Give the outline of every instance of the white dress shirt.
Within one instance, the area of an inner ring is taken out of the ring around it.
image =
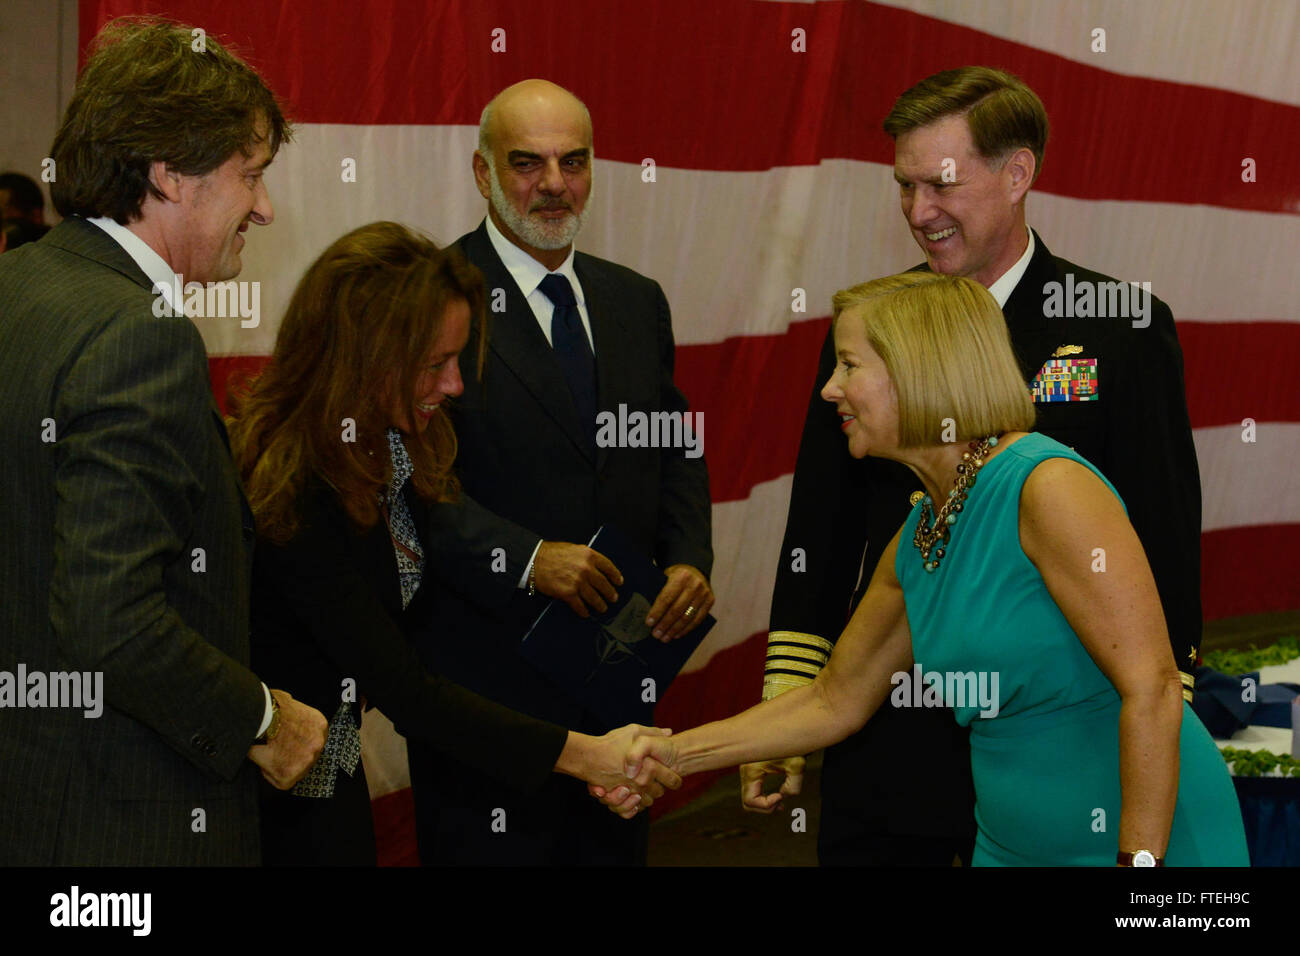
[[[136,263],[152,283],[155,294],[161,293],[167,301],[174,315],[184,315],[172,298],[179,279],[166,261],[142,239],[128,228],[107,217],[95,217],[86,220],[104,231],[119,244]]]
[[[495,251],[525,297],[548,343],[552,345],[552,325],[554,306],[539,285],[549,271],[539,262],[504,236],[489,216],[486,220],[488,236]],[[566,277],[572,289],[585,334],[594,354],[594,343],[583,290],[574,270],[574,251],[572,247],[564,262],[553,273]],[[488,290],[489,300],[492,293]]]
[[[1013,266],[990,286],[989,290],[997,302],[1000,308],[1004,308],[1007,301],[1026,271],[1035,249],[1035,242],[1032,230],[1027,225],[1028,241],[1026,250]]]
[[[540,288],[540,284],[549,272],[543,265],[504,236],[489,215],[486,219],[486,228],[490,242],[505,267],[525,297],[548,343],[553,347],[552,332],[554,305]],[[571,248],[568,256],[555,272],[568,280],[574,295],[584,331],[594,357],[594,344],[584,294],[573,267],[575,251]],[[531,569],[542,541],[538,541],[525,567],[516,587],[526,588]],[[490,300],[493,292],[489,288],[487,293]]]

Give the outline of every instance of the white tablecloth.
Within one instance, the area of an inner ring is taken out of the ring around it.
[[[1278,755],[1290,754],[1292,749],[1292,730],[1288,728],[1257,726],[1247,726],[1226,740],[1216,739],[1218,746],[1252,751],[1265,750]],[[1300,683],[1300,657],[1286,664],[1260,668],[1260,683]],[[1263,776],[1280,777],[1281,773],[1275,770]]]

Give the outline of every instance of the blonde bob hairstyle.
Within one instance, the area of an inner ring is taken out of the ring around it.
[[[900,448],[914,448],[943,443],[946,418],[954,423],[956,442],[1012,431],[1030,431],[1035,423],[1035,408],[1013,351],[1002,312],[986,288],[970,278],[923,272],[909,272],[870,281],[838,292],[833,297],[833,322],[838,323],[843,313],[853,311],[851,318],[860,321],[868,343],[883,361],[898,398]]]

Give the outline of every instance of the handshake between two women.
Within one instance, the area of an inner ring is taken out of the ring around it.
[[[597,737],[570,731],[554,770],[578,778],[587,782],[589,793],[618,815],[629,820],[668,790],[680,789],[682,778],[677,771],[648,754],[652,752],[646,745],[648,741],[664,739],[670,735],[672,730],[631,724]]]
[[[619,815],[629,819],[668,789],[677,790],[687,770],[683,769],[684,753],[680,745],[682,737],[672,738],[670,729],[629,725],[598,738],[572,733],[555,770],[587,780],[589,793]],[[806,760],[802,756],[748,763],[741,766],[742,800],[745,809],[765,813],[780,809],[784,797],[799,795]],[[764,793],[764,782],[769,775],[782,777],[781,787],[770,793]],[[609,760],[622,754],[621,766],[610,765]]]

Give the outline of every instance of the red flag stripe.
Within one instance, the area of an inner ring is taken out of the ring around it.
[[[1054,123],[1051,148],[1037,189],[1080,198],[1204,204],[1248,210],[1300,213],[1300,184],[1287,172],[1300,145],[1300,108],[1229,91],[1109,72],[943,20],[869,3],[754,3],[747,0],[663,0],[650,6],[589,0],[540,0],[520,7],[456,0],[418,6],[396,0],[320,0],[312,4],[231,4],[210,0],[106,0],[82,5],[82,44],[109,15],[147,11],[197,24],[214,35],[231,38],[304,122],[356,124],[474,124],[488,98],[513,81],[541,74],[584,96],[593,114],[599,153],[610,158],[682,168],[745,171],[847,158],[892,164],[892,144],[878,126],[898,93],[917,79],[938,70],[979,61],[1021,74],[1042,98]],[[805,31],[807,53],[792,50],[794,30]],[[1242,182],[1244,160],[1254,160],[1254,181]],[[620,76],[617,84],[591,82],[609,75]],[[506,49],[492,52],[494,35]]]
[[[236,389],[261,371],[269,361],[270,356],[214,356],[210,355],[208,359],[210,376],[214,395],[223,414],[230,412],[230,396],[232,389]]]
[[[1206,620],[1300,608],[1300,577],[1296,573],[1294,545],[1300,532],[1300,524],[1290,523],[1226,528],[1202,533],[1202,595],[1203,615]]]
[[[791,324],[786,334],[746,336],[715,344],[682,346],[678,350],[678,383],[694,406],[705,413],[707,456],[714,501],[745,499],[754,485],[792,472],[809,395],[828,318]],[[1184,354],[1187,396],[1193,428],[1238,424],[1247,416],[1259,422],[1300,422],[1300,394],[1295,387],[1295,362],[1300,356],[1300,324],[1282,322],[1208,323],[1179,321],[1178,328]],[[737,402],[730,392],[737,387],[748,391],[749,402]],[[1290,363],[1278,358],[1291,355]]]
[[[678,347],[676,378],[695,409],[705,413],[705,447],[714,502],[747,499],[753,486],[792,472],[818,356],[830,320],[822,319],[792,323],[784,334],[743,336],[716,343]],[[1247,417],[1262,422],[1300,422],[1300,393],[1295,388],[1295,361],[1300,355],[1300,324],[1285,322],[1205,323],[1188,321],[1177,324],[1184,353],[1189,411],[1194,429],[1239,424]],[[214,356],[209,359],[214,391],[224,411],[227,388],[242,376],[258,371],[268,359],[256,356]],[[748,400],[737,402],[734,389],[745,389]],[[1293,361],[1279,361],[1280,356],[1291,356]]]
[[[1300,324],[1292,322],[1246,322],[1230,323],[1179,321],[1178,332],[1184,355],[1185,381],[1189,413],[1194,428],[1238,424],[1248,417],[1260,422],[1300,422],[1300,391],[1296,387],[1296,367],[1300,360]]]

